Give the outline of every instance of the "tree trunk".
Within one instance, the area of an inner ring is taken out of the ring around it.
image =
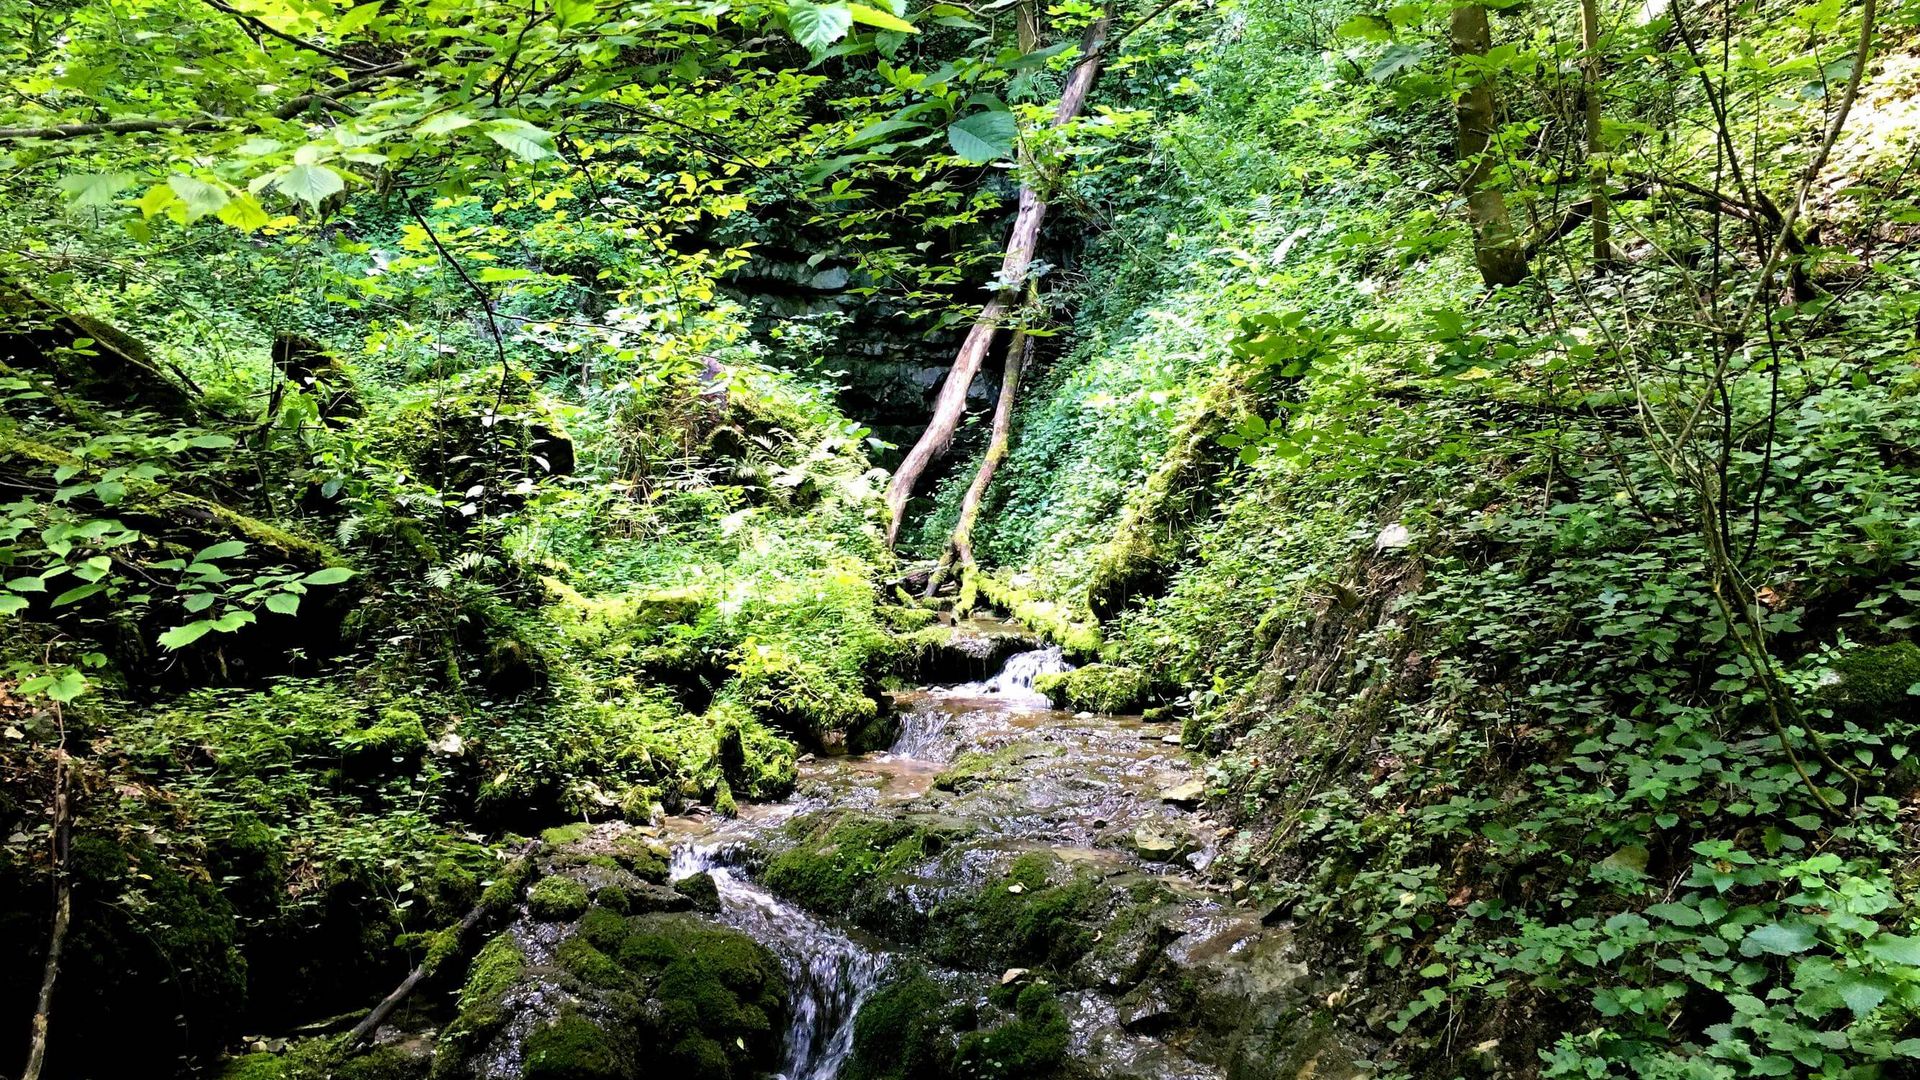
[[[971,536],[987,491],[998,467],[1009,451],[1012,421],[1020,378],[1031,359],[1034,341],[1026,332],[1015,332],[1009,344],[1001,386],[992,423],[990,440],[975,477],[962,500],[959,516],[940,564],[929,578],[924,596],[931,598],[939,587],[950,565],[960,574],[960,593],[953,610],[956,617],[964,616],[972,610],[977,596],[976,565],[971,542]]]
[[[1458,131],[1457,158],[1467,171],[1464,182],[1475,245],[1475,260],[1486,286],[1513,285],[1526,278],[1528,271],[1524,248],[1513,227],[1502,191],[1490,183],[1493,167],[1488,151],[1497,123],[1496,107],[1491,82],[1482,72],[1467,70],[1461,74],[1466,83],[1455,102]],[[1485,7],[1479,4],[1462,4],[1451,11],[1450,46],[1455,60],[1483,57],[1491,50],[1490,28]]]
[[[1607,172],[1603,160],[1606,150],[1602,129],[1602,70],[1598,0],[1581,0],[1582,45],[1585,55],[1583,66],[1583,102],[1590,174],[1592,246],[1594,261],[1598,267],[1613,262],[1611,242],[1610,206],[1606,190]]]
[[[936,399],[928,426],[897,468],[885,495],[890,514],[886,540],[890,547],[896,542],[907,503],[926,468],[947,450],[965,410],[968,389],[986,359],[1013,291],[1024,287],[1048,206],[1030,182],[1020,189],[1019,208],[998,275],[999,287],[983,308],[962,345]],[[1082,41],[1080,59],[1073,68],[1056,110],[1053,123],[1056,128],[1073,120],[1081,111],[1101,64],[1100,50],[1112,18],[1104,15],[1089,26]]]

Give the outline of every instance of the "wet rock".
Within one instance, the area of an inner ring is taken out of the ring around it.
[[[1159,796],[1162,801],[1178,806],[1191,808],[1205,802],[1205,787],[1203,782],[1196,778],[1163,789]]]
[[[695,909],[709,913],[719,912],[721,906],[716,883],[711,874],[706,872],[694,874],[675,882],[672,888],[678,893],[687,898]]]
[[[1130,839],[1130,850],[1141,859],[1151,862],[1167,863],[1175,861],[1197,850],[1197,846],[1189,836],[1170,834],[1152,825],[1143,825],[1135,830]]]

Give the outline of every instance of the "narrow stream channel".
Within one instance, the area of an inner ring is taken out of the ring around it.
[[[704,872],[712,876],[720,896],[720,919],[762,942],[780,959],[790,984],[792,1017],[778,1080],[835,1080],[852,1050],[854,1019],[871,992],[885,980],[896,958],[882,944],[834,925],[768,892],[751,879],[741,857],[754,841],[804,812],[830,806],[869,808],[916,806],[934,794],[934,777],[963,753],[1036,738],[1059,748],[1060,763],[1036,771],[1031,783],[1021,783],[1019,798],[944,809],[984,823],[1009,843],[1046,845],[1083,863],[1125,863],[1124,843],[1139,823],[1184,812],[1163,805],[1156,792],[1191,772],[1158,729],[1131,719],[1058,712],[1032,688],[1038,675],[1070,669],[1059,647],[1016,653],[995,676],[982,682],[900,693],[900,734],[887,752],[803,761],[799,791],[787,802],[743,808],[738,820],[676,819],[668,827],[680,836],[673,848],[672,877],[676,880]],[[1118,1032],[1092,1031],[1084,1036],[1103,1039]],[[1199,852],[1191,865],[1203,865],[1206,853]]]

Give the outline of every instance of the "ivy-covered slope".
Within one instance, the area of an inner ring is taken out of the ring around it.
[[[1331,1010],[1391,1042],[1388,1072],[1576,1076],[1906,1075],[1920,1049],[1920,909],[1911,872],[1920,650],[1914,643],[1920,490],[1913,273],[1905,116],[1911,62],[1897,36],[1869,65],[1857,112],[1811,192],[1819,244],[1810,296],[1754,318],[1734,343],[1701,328],[1788,289],[1755,290],[1762,258],[1745,223],[1671,187],[1616,203],[1617,263],[1592,265],[1583,228],[1541,244],[1530,281],[1489,295],[1475,270],[1454,177],[1443,37],[1411,6],[1347,23],[1285,4],[1248,4],[1214,26],[1203,70],[1155,107],[1157,136],[1128,183],[1100,179],[1075,197],[1116,211],[1086,267],[1069,349],[1022,399],[1014,450],[975,537],[997,597],[1089,652],[1149,676],[1156,706],[1183,712],[1187,745],[1210,755],[1211,797],[1235,822],[1230,873],[1347,976]],[[1729,23],[1758,58],[1736,77],[1736,120],[1763,149],[1748,181],[1784,204],[1793,197],[1833,107],[1819,89],[1783,97],[1808,52],[1845,67],[1860,13],[1821,5]],[[1622,79],[1620,185],[1640,171],[1703,189],[1716,183],[1711,108],[1668,20],[1611,30],[1613,48],[1651,60]],[[1518,139],[1556,89],[1572,8],[1508,19],[1500,69]],[[1531,157],[1504,178],[1546,226],[1575,195]]]

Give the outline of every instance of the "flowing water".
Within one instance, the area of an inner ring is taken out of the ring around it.
[[[739,819],[681,818],[667,823],[674,837],[673,878],[711,873],[721,900],[720,919],[759,940],[780,958],[789,981],[793,1014],[779,1080],[835,1080],[852,1049],[853,1019],[871,992],[884,981],[895,958],[885,947],[774,896],[752,880],[742,857],[755,843],[798,814],[826,807],[937,812],[983,827],[980,862],[990,861],[995,851],[1045,849],[1076,865],[1106,872],[1146,871],[1201,893],[1186,874],[1212,857],[1214,834],[1193,812],[1168,803],[1161,793],[1194,777],[1167,728],[1124,717],[1099,717],[1055,711],[1032,687],[1037,676],[1071,669],[1059,648],[1043,648],[1013,655],[998,674],[981,682],[896,694],[901,723],[898,739],[885,753],[803,760],[797,793],[785,803],[742,807]],[[1164,1047],[1121,1031],[1111,1003],[1084,994],[1074,1021],[1076,1048],[1134,1062],[1168,1056]],[[935,789],[941,771],[966,754],[1016,758],[1017,782],[985,783],[963,791]],[[1164,863],[1137,856],[1141,836],[1181,836],[1181,850]],[[1179,1057],[1177,1064],[1149,1067],[1143,1075],[1171,1078],[1215,1075]]]
[[[737,845],[687,842],[675,848],[671,875],[675,881],[704,871],[712,876],[719,894],[722,920],[761,942],[780,959],[787,977],[792,1013],[779,1080],[834,1080],[852,1049],[853,1018],[871,991],[882,981],[889,964],[887,956],[822,923],[803,910],[776,897],[751,882],[729,858],[737,851]]]

